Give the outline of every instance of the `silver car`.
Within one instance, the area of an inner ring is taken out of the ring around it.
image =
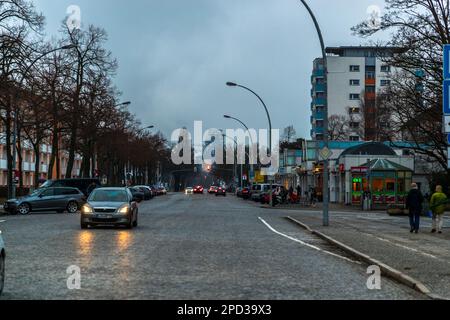
[[[89,197],[86,204],[82,207],[81,214],[81,228],[85,229],[91,226],[107,225],[116,226],[124,226],[130,229],[138,226],[138,199],[134,198],[131,192],[128,188],[100,188],[94,190]]]
[[[25,215],[35,211],[56,211],[59,213],[66,211],[70,213],[76,213],[81,206],[85,201],[85,195],[79,190],[75,188],[42,188],[35,191],[29,195],[21,198],[8,200],[4,205],[5,211],[11,214],[20,214]]]
[[[2,294],[4,286],[5,280],[5,256],[6,256],[4,244],[1,233],[1,230],[0,232],[0,295]]]

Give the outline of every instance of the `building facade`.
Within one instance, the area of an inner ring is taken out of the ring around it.
[[[23,184],[25,188],[29,188],[33,186],[34,182],[36,157],[33,148],[28,144],[25,141],[22,146],[22,170],[19,170],[19,161],[17,160],[15,168],[19,172],[21,172],[23,180]],[[41,145],[39,179],[44,180],[48,178],[49,167],[51,158],[52,149],[50,145]],[[5,143],[0,143],[0,187],[6,187],[7,185],[8,170],[7,163],[7,149]],[[53,176],[55,178],[65,178],[65,174],[69,157],[67,152],[61,151],[59,155],[59,159],[61,171],[61,176],[57,177],[56,174],[56,162],[54,168],[52,168]],[[77,155],[74,164],[74,168],[72,173],[72,177],[79,177],[82,158]]]
[[[398,49],[392,48],[366,47],[330,47],[326,49],[328,66],[327,81],[327,88],[325,88],[325,71],[322,57],[314,60],[311,80],[312,84],[311,122],[312,128],[310,137],[314,140],[323,140],[324,126],[324,113],[327,94],[328,114],[330,121],[330,130],[339,130],[331,126],[338,126],[345,119],[345,130],[337,133],[333,140],[350,141],[377,141],[376,100],[377,94],[390,85],[392,68],[383,61],[383,57],[390,55]]]

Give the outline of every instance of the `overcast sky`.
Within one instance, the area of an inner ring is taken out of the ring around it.
[[[251,128],[267,128],[267,118],[256,98],[245,91],[225,87],[226,81],[235,81],[250,87],[260,94],[269,106],[274,128],[281,129],[289,125],[294,125],[299,136],[309,138],[310,124],[310,80],[313,59],[320,55],[320,47],[311,19],[298,0],[83,0],[34,0],[38,10],[43,12],[47,19],[46,33],[49,37],[56,35],[69,5],[77,5],[81,8],[83,27],[92,24],[105,28],[109,35],[108,47],[119,61],[119,68],[115,83],[123,93],[123,101],[132,100],[131,108],[144,125],[154,125],[166,135],[170,135],[173,130],[184,126],[191,128],[195,120],[203,120],[205,128],[235,128],[239,125],[222,118],[225,113],[241,118]],[[368,41],[351,35],[350,27],[367,18],[367,8],[372,5],[383,7],[383,0],[308,0],[322,27],[327,46],[356,45],[364,44]]]

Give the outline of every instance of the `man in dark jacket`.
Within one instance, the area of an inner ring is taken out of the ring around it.
[[[411,229],[411,233],[416,232],[414,233],[419,233],[420,223],[420,217],[422,212],[423,206],[424,198],[418,187],[416,183],[411,184],[411,190],[407,197],[406,204],[406,208],[409,209],[409,213]]]

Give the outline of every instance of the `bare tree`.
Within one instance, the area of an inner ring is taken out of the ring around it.
[[[370,23],[364,22],[354,27],[353,31],[360,36],[367,37],[375,34],[380,31],[392,31],[392,38],[385,44],[399,49],[391,56],[384,57],[385,61],[395,68],[402,71],[401,77],[393,78],[390,98],[383,102],[386,108],[391,110],[396,121],[395,127],[403,132],[403,137],[413,144],[406,148],[413,149],[416,153],[428,156],[441,165],[441,169],[447,170],[447,158],[446,154],[447,142],[442,132],[442,83],[443,79],[442,60],[442,49],[444,44],[450,43],[450,5],[448,0],[386,0],[386,13],[382,18],[380,27],[375,29]],[[397,147],[405,147],[399,143]]]

